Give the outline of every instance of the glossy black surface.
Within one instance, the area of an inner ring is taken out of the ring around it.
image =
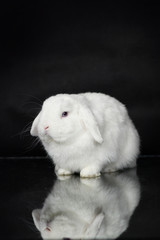
[[[1,239],[41,239],[40,235],[33,222],[31,214],[32,210],[38,208],[42,208],[43,203],[55,183],[57,184],[56,176],[54,172],[54,167],[51,161],[46,158],[1,158],[0,161],[1,195],[0,201],[1,211],[0,218]],[[121,234],[119,238],[122,239],[135,239],[156,238],[160,238],[160,230],[159,226],[160,218],[160,180],[159,176],[160,162],[160,157],[144,157],[138,159],[137,173],[140,185],[140,200],[129,221],[129,225],[126,231]],[[110,179],[113,174],[108,174],[107,179]],[[78,175],[75,179],[79,179]],[[65,179],[62,184],[66,181]]]

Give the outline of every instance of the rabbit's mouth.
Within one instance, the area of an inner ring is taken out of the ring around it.
[[[55,136],[53,137],[47,134],[48,135],[44,135],[40,137],[41,141],[48,144],[52,142],[61,143],[66,141],[68,139],[66,137],[62,136]]]
[[[63,138],[61,135],[60,137],[56,137],[52,138],[52,140],[58,143],[61,143],[66,141],[67,139],[67,138],[63,136]]]
[[[47,143],[55,142],[58,143],[63,143],[70,139],[72,139],[73,135],[74,137],[75,132],[73,130],[66,132],[67,133],[61,132],[62,131],[52,133],[50,132],[45,132],[45,135],[44,133],[40,134],[39,135],[40,138],[42,142]]]
[[[41,141],[45,142],[46,143],[50,143],[54,140],[53,139],[50,135],[46,134],[48,135],[44,135],[40,137]]]

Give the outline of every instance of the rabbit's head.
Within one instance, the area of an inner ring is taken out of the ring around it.
[[[37,228],[40,232],[43,239],[57,239],[72,238],[81,239],[82,237],[85,239],[91,239],[96,236],[100,229],[103,221],[104,219],[104,213],[100,213],[94,216],[91,216],[94,218],[89,221],[91,222],[87,222],[85,218],[81,218],[78,213],[73,211],[74,210],[63,212],[54,213],[50,214],[52,215],[53,219],[49,220],[46,220],[44,216],[43,218],[43,213],[41,214],[42,209],[36,209],[32,211],[32,215],[34,223]]]
[[[97,123],[93,114],[87,105],[80,98],[76,98],[76,95],[60,94],[46,99],[43,104],[40,112],[33,122],[32,126],[30,131],[32,136],[38,136],[42,141],[47,137],[57,142],[64,142],[69,139],[77,137],[87,131],[88,131],[95,141],[101,144],[103,140],[100,133]]]

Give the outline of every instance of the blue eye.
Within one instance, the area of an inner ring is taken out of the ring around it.
[[[64,117],[68,116],[68,112],[63,112],[62,115],[62,117]]]

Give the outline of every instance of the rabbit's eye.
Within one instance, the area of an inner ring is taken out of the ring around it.
[[[68,112],[63,112],[62,115],[62,117],[64,117],[68,116]]]

